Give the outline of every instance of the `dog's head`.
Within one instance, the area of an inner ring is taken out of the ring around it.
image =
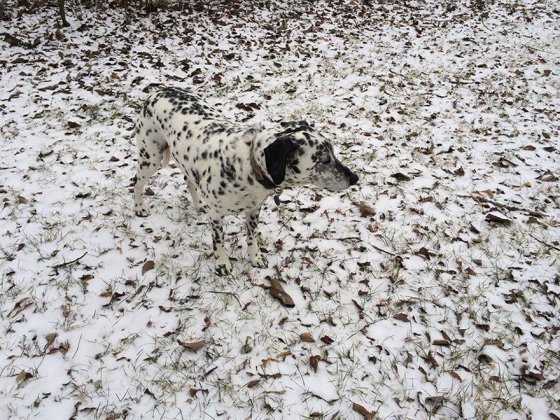
[[[304,121],[281,123],[281,130],[275,132],[269,140],[268,144],[264,149],[264,160],[266,164],[266,168],[274,184],[299,185],[310,184],[333,191],[340,191],[358,183],[358,176],[336,158],[331,142]]]

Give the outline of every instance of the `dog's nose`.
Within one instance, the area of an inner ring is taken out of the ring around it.
[[[356,185],[359,179],[358,175],[357,175],[353,173],[352,174],[350,178],[350,185]]]

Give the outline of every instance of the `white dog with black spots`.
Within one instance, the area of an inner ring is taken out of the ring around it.
[[[195,208],[204,208],[211,221],[213,236],[213,248],[219,274],[228,274],[231,270],[231,263],[224,247],[222,219],[225,215],[245,212],[248,237],[248,259],[254,265],[264,267],[258,244],[257,224],[260,208],[265,199],[287,187],[310,184],[333,191],[343,190],[357,183],[359,177],[336,158],[331,143],[304,121],[283,123],[276,130],[244,127],[226,120],[203,102],[200,97],[187,90],[170,87],[162,90],[148,98],[143,107],[135,132],[139,151],[138,166],[134,189],[134,210],[137,216],[148,216],[148,210],[143,201],[143,190],[149,178],[161,167],[167,165],[172,157],[183,171]]]

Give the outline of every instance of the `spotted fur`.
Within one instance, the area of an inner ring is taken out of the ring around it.
[[[213,247],[219,272],[226,273],[231,270],[231,264],[225,250],[221,220],[225,215],[245,212],[248,237],[248,258],[254,265],[263,266],[263,261],[259,251],[257,229],[259,211],[263,201],[277,189],[306,184],[311,184],[334,191],[347,188],[358,181],[358,177],[338,160],[329,141],[304,121],[283,123],[276,130],[241,126],[226,120],[202,101],[200,97],[187,90],[176,88],[166,88],[146,99],[135,132],[138,148],[138,168],[134,191],[134,210],[138,216],[148,216],[148,210],[142,199],[145,184],[152,175],[173,158],[182,170],[195,207],[204,209],[210,218],[213,234]]]

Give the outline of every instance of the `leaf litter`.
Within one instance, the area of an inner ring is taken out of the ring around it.
[[[10,416],[140,418],[148,412],[160,418],[229,416],[233,418],[315,416],[353,418],[394,417],[416,418],[525,416],[558,418],[560,259],[559,57],[556,50],[560,15],[552,2],[393,2],[341,4],[273,1],[265,8],[254,2],[186,5],[182,13],[164,11],[129,21],[120,11],[73,9],[70,28],[55,29],[51,8],[2,22],[0,113],[0,236],[0,311],[1,315],[0,404]],[[236,261],[233,275],[225,279],[214,275],[208,219],[192,208],[179,168],[170,165],[150,181],[151,217],[135,219],[129,187],[135,170],[132,125],[147,94],[167,84],[194,88],[229,118],[251,125],[305,119],[332,140],[344,161],[361,175],[359,187],[339,195],[304,187],[283,192],[281,207],[266,202],[259,227],[270,268],[254,269],[244,260],[243,221],[235,216],[225,224],[229,248]],[[282,278],[281,288],[259,287],[268,278]],[[285,288],[289,290],[291,302],[271,292]]]

